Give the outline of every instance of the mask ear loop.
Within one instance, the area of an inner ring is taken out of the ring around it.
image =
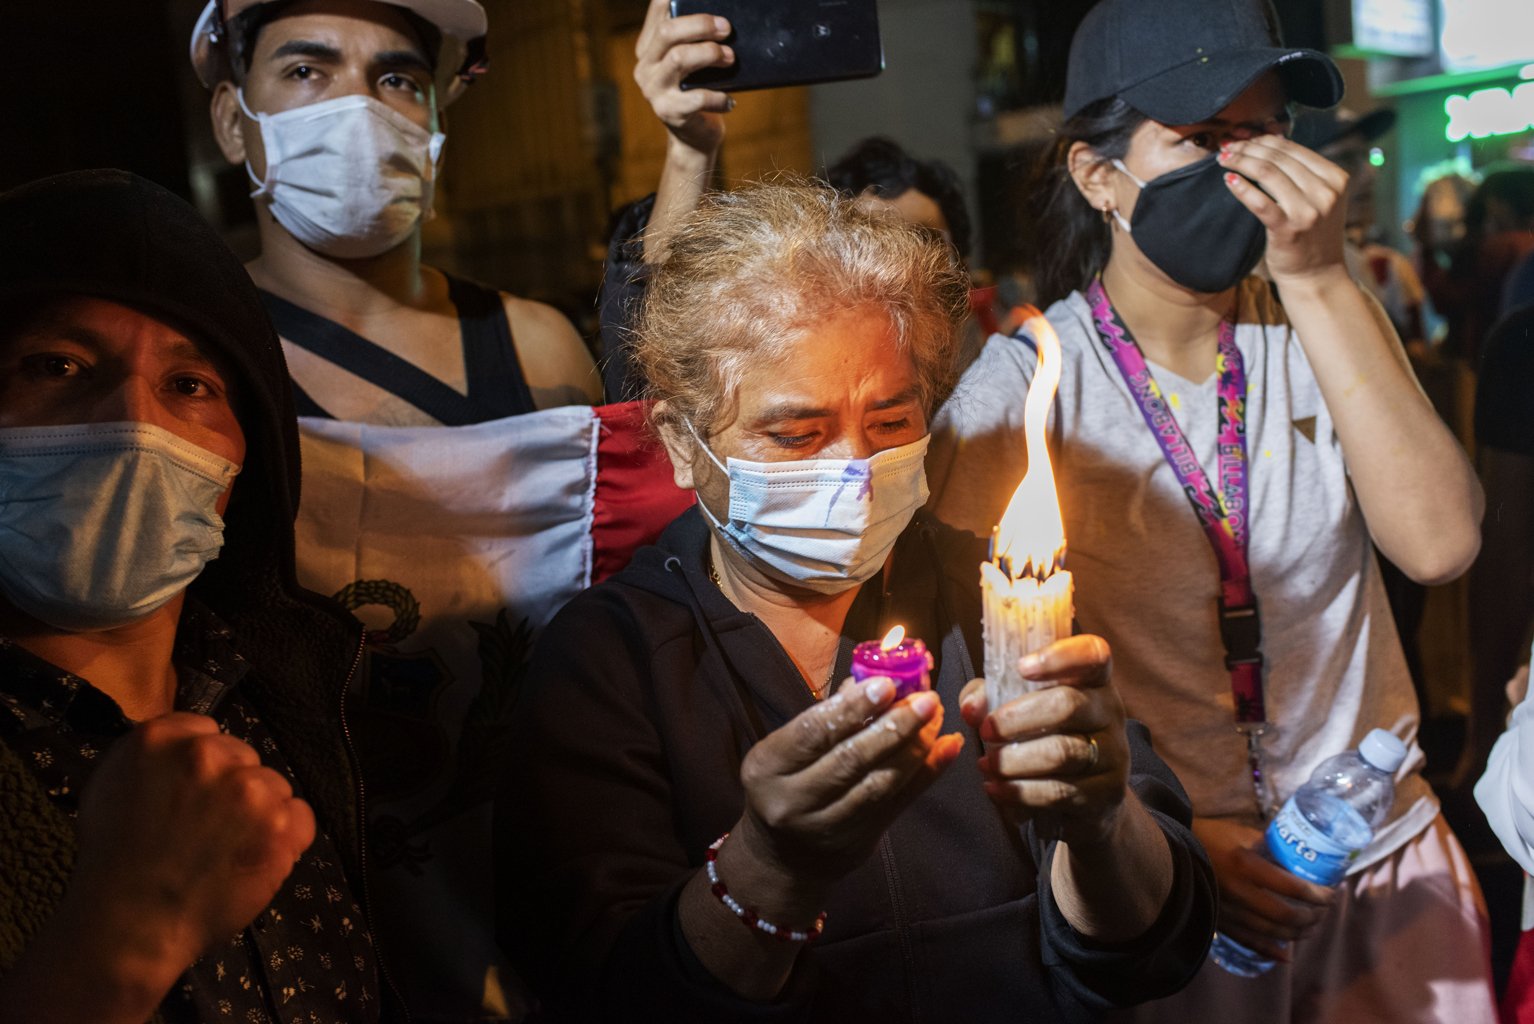
[[[1131,180],[1142,190],[1146,187],[1146,183],[1133,174],[1119,158],[1112,158],[1111,164]],[[1121,214],[1117,208],[1103,211],[1110,214],[1126,234],[1132,234],[1130,222]]]
[[[243,85],[237,88],[237,98],[241,111],[251,120],[255,121],[261,129],[264,146],[267,139],[264,119],[266,115],[252,111],[245,102],[243,95]],[[250,198],[257,198],[268,192],[268,183],[256,176],[248,158],[243,162],[249,179],[257,187],[250,194]],[[268,153],[268,162],[270,165],[270,154]],[[268,176],[271,168],[268,167]]]
[[[692,425],[689,419],[683,418],[682,422],[709,460],[729,479],[729,471],[727,466],[721,463]],[[709,509],[694,487],[695,502],[705,516],[722,536],[725,526]]]
[[[720,471],[728,477],[729,473],[728,467],[717,458],[708,445],[697,432],[689,420],[684,418],[682,421],[690,434],[694,437],[701,449]]]

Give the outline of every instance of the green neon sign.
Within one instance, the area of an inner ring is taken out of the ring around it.
[[[1528,82],[1510,90],[1500,87],[1476,90],[1467,95],[1451,95],[1446,99],[1444,107],[1448,120],[1444,135],[1449,142],[1459,142],[1467,138],[1481,138],[1522,133],[1534,127],[1534,82]]]

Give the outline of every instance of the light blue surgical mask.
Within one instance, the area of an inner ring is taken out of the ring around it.
[[[779,582],[825,594],[839,593],[864,583],[881,569],[902,532],[929,495],[923,463],[931,436],[877,453],[867,459],[816,459],[765,463],[729,458],[726,466],[688,424],[703,451],[729,479],[728,521],[720,522],[700,499],[700,508],[726,543],[763,574]]]
[[[240,467],[163,429],[137,421],[0,429],[0,592],[15,607],[50,626],[75,633],[110,629],[144,618],[183,591],[221,550],[223,523],[216,506]]]

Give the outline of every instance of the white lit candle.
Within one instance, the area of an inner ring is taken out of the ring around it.
[[[1026,325],[1038,348],[1037,367],[1025,400],[1024,431],[1029,468],[992,535],[990,557],[980,568],[983,599],[984,670],[989,708],[994,710],[1037,687],[1018,673],[1018,659],[1072,633],[1072,575],[1063,569],[1066,540],[1046,438],[1048,417],[1061,375],[1061,352],[1058,336],[1040,313],[1033,309]]]

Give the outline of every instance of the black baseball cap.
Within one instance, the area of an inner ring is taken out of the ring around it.
[[[1095,102],[1118,97],[1151,119],[1168,125],[1190,124],[1210,119],[1268,70],[1277,71],[1290,100],[1315,108],[1330,108],[1341,100],[1344,86],[1340,72],[1328,56],[1316,50],[1281,46],[1276,19],[1267,0],[1102,0],[1086,14],[1074,37],[1069,58],[1064,117],[1073,117]]]
[[[1344,139],[1356,138],[1364,142],[1371,142],[1388,132],[1394,125],[1397,119],[1396,111],[1382,106],[1362,116],[1343,108],[1323,111],[1307,111],[1297,118],[1291,138],[1310,149],[1318,150]]]

